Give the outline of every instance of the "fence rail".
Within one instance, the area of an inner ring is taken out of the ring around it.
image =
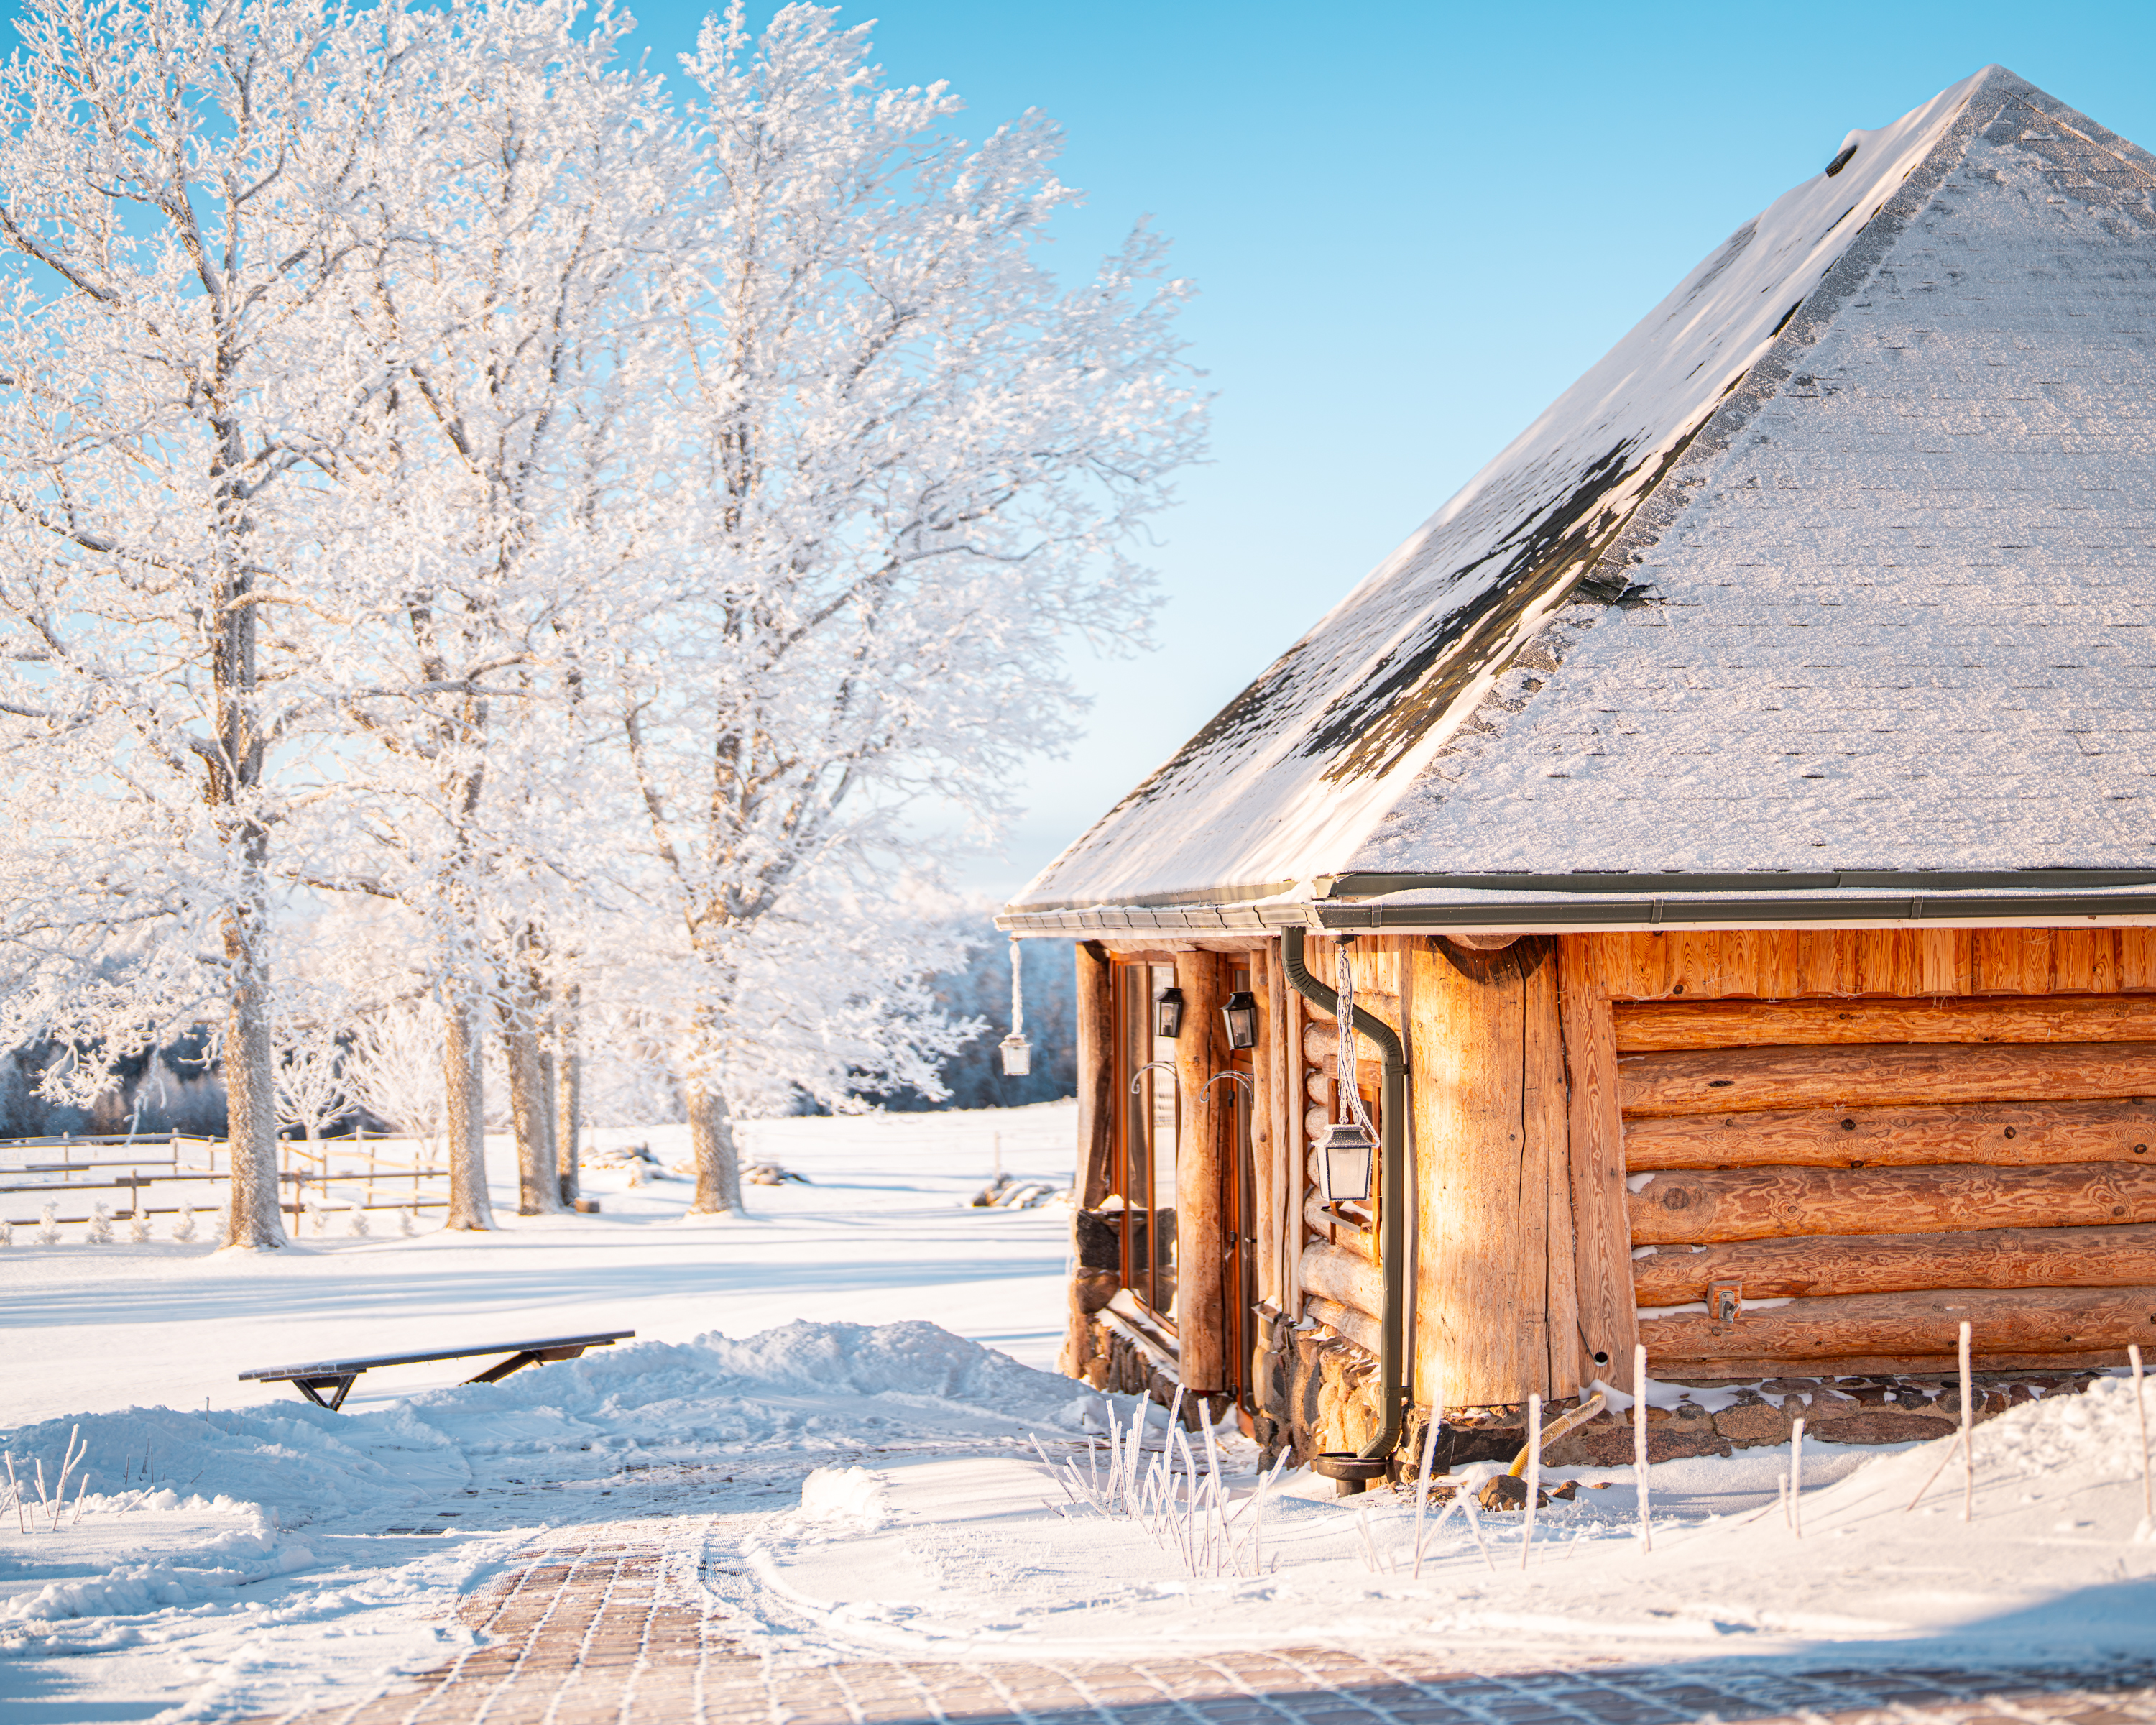
[[[105,1134],[0,1140],[0,1220],[12,1225],[38,1226],[44,1207],[56,1209],[64,1194],[126,1193],[128,1202],[111,1209],[106,1219],[122,1222],[181,1213],[182,1203],[158,1204],[157,1188],[204,1183],[228,1185],[231,1176],[228,1142],[172,1132],[151,1139],[138,1135]],[[445,1209],[448,1174],[432,1158],[387,1153],[398,1141],[354,1138],[280,1141],[277,1181],[285,1192],[280,1204],[295,1235],[307,1213]],[[50,1219],[57,1225],[84,1225],[96,1219],[94,1212]],[[15,1161],[23,1153],[61,1151],[60,1160]],[[23,1199],[43,1199],[39,1214],[18,1214]],[[78,1159],[69,1153],[79,1148],[106,1153]],[[116,1158],[109,1153],[116,1146],[136,1153]]]

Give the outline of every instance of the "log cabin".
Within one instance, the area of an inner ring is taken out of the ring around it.
[[[1657,1454],[1781,1437],[1777,1386],[1849,1384],[1860,1410],[1952,1372],[1963,1321],[1985,1378],[2105,1369],[2156,1329],[2156,158],[1995,66],[1875,131],[1851,132],[1819,172],[1742,226],[1511,446],[1004,909],[1004,928],[1079,939],[1080,1188],[1066,1369],[1101,1386],[1224,1399],[1266,1444],[1336,1461],[1343,1481],[1396,1475],[1434,1409],[1448,1435],[1516,1432],[1521,1404],[1630,1385],[1635,1343],[1657,1382],[1748,1386],[1743,1409],[1673,1415]],[[1368,1197],[1342,1196],[1323,1145],[1361,1106],[1379,1143]],[[1353,987],[1352,1067],[1338,1061],[1342,980]]]

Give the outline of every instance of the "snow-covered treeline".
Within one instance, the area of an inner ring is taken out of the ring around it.
[[[740,5],[709,21],[673,86],[637,61],[625,18],[565,0],[460,0],[342,8],[316,0],[31,0],[0,83],[0,1046],[59,1043],[77,1054],[42,1070],[48,1100],[86,1106],[141,1051],[203,1029],[225,1076],[235,1173],[229,1243],[278,1244],[273,1146],[280,1122],[316,1129],[356,1101],[380,1114],[439,1114],[452,1167],[452,1226],[488,1225],[480,1137],[490,1063],[515,1122],[526,1210],[564,1203],[588,1055],[671,1086],[691,1122],[701,1211],[738,1204],[734,1117],[891,1091],[940,1095],[939,1064],[978,1028],[938,1005],[924,978],[968,957],[943,865],[1004,828],[1019,760],[1065,744],[1080,716],[1060,657],[1071,639],[1116,648],[1143,633],[1150,588],[1127,547],[1203,440],[1204,414],[1172,330],[1185,291],[1142,225],[1091,280],[1060,285],[1039,262],[1048,223],[1075,195],[1055,178],[1055,130],[1034,113],[968,142],[946,90],[886,88],[861,29],[795,4],[752,33]]]

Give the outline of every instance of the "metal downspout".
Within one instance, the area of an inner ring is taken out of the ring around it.
[[[1404,1261],[1404,1222],[1407,1207],[1404,1164],[1404,1063],[1399,1035],[1358,1004],[1353,1009],[1353,1028],[1378,1045],[1383,1058],[1381,1148],[1383,1193],[1380,1226],[1380,1266],[1386,1285],[1379,1356],[1383,1422],[1379,1434],[1359,1452],[1363,1460],[1379,1461],[1388,1458],[1398,1444],[1402,1425],[1404,1397],[1401,1374],[1406,1292],[1401,1273]],[[1316,979],[1304,963],[1305,930],[1291,927],[1283,931],[1283,964],[1287,980],[1305,997],[1337,1017],[1337,992]]]

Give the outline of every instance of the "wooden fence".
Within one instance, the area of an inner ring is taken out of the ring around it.
[[[229,1147],[224,1140],[172,1133],[153,1138],[123,1134],[0,1140],[0,1219],[16,1225],[36,1225],[46,1204],[55,1208],[55,1224],[80,1226],[92,1220],[94,1204],[105,1194],[110,1220],[178,1214],[183,1205],[213,1209],[225,1203],[230,1177]],[[296,1235],[310,1208],[336,1212],[445,1209],[448,1175],[436,1158],[410,1141],[355,1137],[280,1141],[278,1178],[290,1227]],[[75,1214],[57,1214],[64,1204]]]

